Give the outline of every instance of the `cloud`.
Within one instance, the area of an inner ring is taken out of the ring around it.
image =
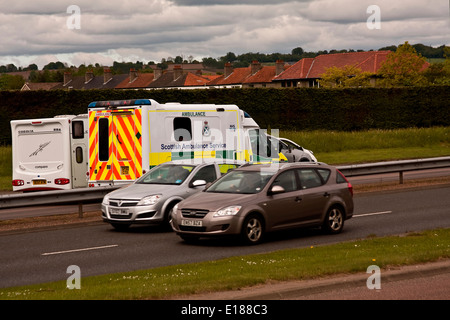
[[[191,55],[198,59],[209,56],[217,58],[231,51],[237,54],[249,52],[275,52],[288,53],[294,48],[299,46],[308,51],[339,49],[374,49],[393,44],[397,45],[406,41],[436,46],[449,43],[448,35],[450,27],[447,0],[407,0],[403,1],[381,0],[305,0],[301,1],[287,0],[213,0],[209,1],[191,0],[125,0],[111,4],[111,0],[69,0],[54,1],[44,0],[31,2],[22,0],[11,2],[0,0],[0,32],[2,39],[0,46],[0,64],[11,63],[6,61],[42,61],[47,57],[65,58],[69,64],[101,62],[88,59],[98,59],[104,62],[132,59],[143,61],[158,61],[169,56]],[[368,17],[367,6],[377,3],[381,11],[381,30],[368,30],[366,23]],[[67,8],[74,3],[81,9],[80,29],[69,29],[66,24],[72,13],[67,13]]]

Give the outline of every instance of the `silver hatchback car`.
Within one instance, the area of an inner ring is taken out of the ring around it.
[[[344,221],[351,218],[354,210],[352,185],[348,181],[343,174],[333,167],[322,163],[290,163],[241,166],[216,181],[205,190],[177,204],[173,210],[171,224],[175,232],[182,238],[187,241],[195,240],[202,237],[233,235],[240,235],[244,241],[250,244],[256,244],[262,241],[266,232],[291,228],[321,226],[326,232],[334,234],[341,232],[344,226]]]
[[[234,168],[241,166],[244,163],[216,159],[190,160],[167,162],[155,167],[133,183],[129,185],[109,193],[104,198],[102,204],[102,217],[104,221],[109,223],[115,228],[119,230],[123,230],[127,228],[132,224],[168,224],[171,210],[175,204],[186,198],[204,189],[206,184],[215,180],[223,174]]]

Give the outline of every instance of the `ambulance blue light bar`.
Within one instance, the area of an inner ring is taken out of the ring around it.
[[[151,100],[149,99],[133,99],[129,100],[121,100],[103,101],[99,101],[91,102],[88,107],[90,108],[97,107],[113,107],[124,106],[145,105],[151,105]]]

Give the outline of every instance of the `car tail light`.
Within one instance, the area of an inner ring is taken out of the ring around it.
[[[54,180],[54,183],[58,185],[65,185],[70,183],[70,179],[66,178],[58,178]]]
[[[12,180],[12,185],[15,186],[23,186],[24,184],[24,180],[18,179],[14,179],[16,180]]]
[[[348,189],[352,197],[354,193],[353,192],[353,187],[352,185],[345,176],[346,175],[342,174],[339,170],[337,170],[338,172],[345,181],[346,181]]]

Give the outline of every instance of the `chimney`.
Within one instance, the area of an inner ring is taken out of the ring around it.
[[[283,72],[284,70],[284,61],[282,60],[277,60],[276,63],[276,76],[277,76]]]
[[[104,83],[102,84],[106,84],[108,82],[112,79],[112,73],[110,69],[109,68],[105,68],[104,71]]]
[[[65,86],[70,82],[72,81],[72,76],[71,72],[68,71],[64,73],[64,78],[63,82],[64,81],[63,85]]]
[[[162,74],[163,70],[158,68],[157,67],[154,71],[154,80],[156,80],[160,78]]]
[[[260,63],[257,61],[252,61],[251,68],[251,75],[253,75],[257,73],[262,67]]]
[[[86,71],[85,76],[85,84],[86,84],[94,78],[94,75],[92,70],[88,70],[90,71]]]
[[[233,74],[233,68],[231,63],[229,62],[225,64],[224,71],[224,75],[226,79],[232,72]]]
[[[178,79],[183,73],[183,70],[181,66],[179,65],[175,65],[173,68],[174,76],[174,80]]]
[[[129,83],[131,83],[135,81],[138,77],[138,71],[133,68],[131,68],[130,71],[129,76],[130,78]]]

